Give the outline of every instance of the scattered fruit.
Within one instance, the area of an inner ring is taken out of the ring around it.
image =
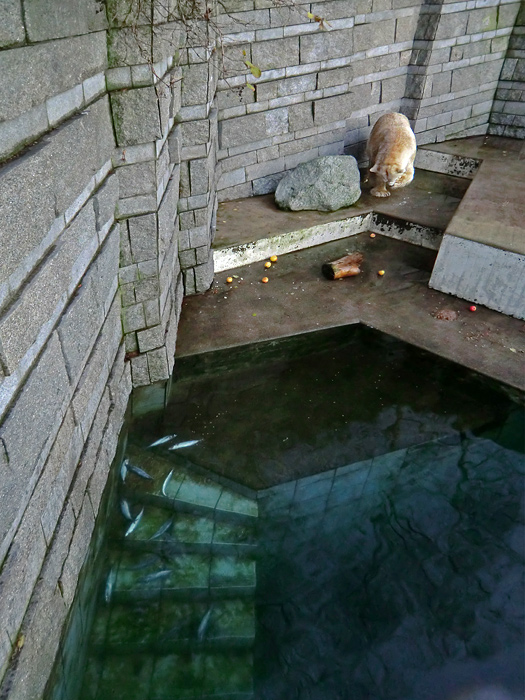
[[[263,283],[268,283],[269,279],[268,277],[263,277],[261,281]]]
[[[269,262],[265,262],[264,267],[266,268],[270,268],[272,265],[272,263],[268,261]]]
[[[276,262],[278,259],[279,258],[275,255],[273,255],[270,257],[270,261],[272,262]]]
[[[376,234],[374,233],[370,233],[370,238],[375,238],[376,236]]]
[[[385,270],[379,270],[377,274],[380,276],[383,276],[385,274]]]
[[[227,277],[226,281],[229,285],[230,284],[233,282],[233,277]]]
[[[478,308],[474,305],[471,305],[469,308],[469,309],[471,312],[475,312],[477,309]]]

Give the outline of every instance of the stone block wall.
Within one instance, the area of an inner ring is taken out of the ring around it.
[[[215,33],[211,26],[205,29],[191,47],[181,54],[182,76],[180,120],[180,154],[181,166],[179,212],[179,260],[183,272],[185,294],[207,291],[213,281],[213,261],[211,247],[214,233],[217,204],[216,186],[217,182],[217,110],[215,97],[218,74],[218,63],[210,48],[215,45]]]
[[[9,0],[0,6],[0,618],[0,697],[35,698],[43,694],[76,591],[132,387],[168,377],[173,365],[177,324],[183,290],[179,257],[177,208],[179,195],[180,129],[174,120],[180,110],[181,72],[173,60],[180,40],[180,30],[160,17],[155,28],[126,26],[129,16],[119,17],[117,3],[94,0]]]
[[[115,2],[109,5],[108,57],[109,65],[106,76],[117,148],[112,160],[119,186],[119,199],[116,217],[119,223],[120,247],[120,266],[119,275],[122,307],[122,320],[127,356],[130,360],[133,385],[140,386],[168,378],[173,367],[178,316],[182,301],[183,287],[177,234],[180,169],[180,129],[175,125],[180,111],[181,89],[181,69],[174,60],[182,40],[181,30],[175,23],[161,21],[167,17],[159,17],[159,24],[152,26],[146,16],[137,16],[123,10],[125,3]]]
[[[272,192],[285,172],[319,155],[349,153],[363,161],[365,141],[376,118],[386,111],[403,111],[412,121],[420,144],[485,133],[519,3],[511,0],[482,0],[462,2],[407,0],[328,0],[277,8],[271,0],[229,0],[226,7],[231,13],[221,21],[225,44],[224,76],[218,83],[217,101],[219,112],[219,199],[224,200]],[[254,78],[243,61],[248,60],[262,70],[261,78]],[[248,81],[255,87],[253,91],[245,86]]]
[[[509,42],[490,118],[489,134],[515,138],[525,139],[525,5],[522,4]]]

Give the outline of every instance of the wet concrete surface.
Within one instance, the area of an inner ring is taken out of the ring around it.
[[[217,216],[217,231],[214,242],[214,249],[246,243],[280,233],[285,233],[370,213],[371,211],[405,219],[410,212],[410,221],[421,225],[444,229],[450,221],[470,183],[468,180],[422,170],[418,170],[412,186],[392,192],[389,198],[379,198],[369,195],[369,183],[363,183],[363,192],[361,198],[354,205],[331,212],[305,211],[293,212],[280,210],[275,203],[273,194],[220,203]]]
[[[437,252],[379,235],[372,239],[366,231],[348,238],[280,256],[278,262],[267,271],[261,261],[217,274],[210,291],[184,300],[178,335],[177,357],[200,353],[342,325],[361,323],[458,363],[520,390],[525,390],[525,325],[523,321],[480,306],[472,313],[469,302],[428,288],[428,284]],[[515,186],[509,201],[490,195],[490,161],[497,169],[501,180],[509,162],[514,174],[524,167],[525,145],[522,141],[492,137],[475,137],[424,147],[428,149],[484,160],[474,181],[426,171],[417,171],[414,182],[385,199],[371,197],[365,190],[357,205],[328,214],[308,211],[282,212],[275,206],[273,194],[225,203],[219,206],[215,248],[237,245],[274,235],[343,219],[373,211],[442,230],[473,217],[482,222],[484,231],[493,231],[493,243],[499,234],[504,244],[509,235],[523,242],[524,237],[519,222],[524,208]],[[330,282],[321,273],[322,265],[354,251],[362,251],[364,258],[361,275]],[[499,222],[502,205],[514,224],[510,233]],[[441,320],[437,315],[443,310],[453,312],[454,320]],[[467,203],[473,185],[477,187],[473,207]],[[225,282],[228,275],[236,275],[232,284]],[[270,279],[266,285],[260,281],[265,275]],[[377,271],[385,269],[385,276],[379,276]]]
[[[520,390],[525,390],[525,323],[482,307],[471,313],[468,302],[427,288],[436,252],[379,235],[372,239],[367,232],[349,238],[281,256],[268,271],[261,262],[218,274],[209,292],[184,299],[178,335],[177,357],[190,355],[342,325],[361,323],[465,366]],[[362,274],[330,282],[321,273],[322,265],[357,250],[363,253]],[[450,310],[457,314],[456,320],[440,320],[436,315],[442,310]],[[229,274],[237,275],[231,285],[225,281]],[[260,281],[265,275],[270,280],[265,284]],[[385,270],[384,276],[378,276],[378,270]]]
[[[468,196],[461,201],[447,229],[448,234],[519,254],[525,254],[524,204],[525,200],[525,143],[519,140],[491,137],[487,138],[478,137],[435,146],[442,152],[446,150],[450,153],[460,153],[483,161],[468,191]]]

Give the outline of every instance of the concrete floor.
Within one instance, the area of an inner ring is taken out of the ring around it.
[[[280,256],[277,262],[267,271],[262,261],[218,273],[209,292],[184,299],[177,341],[177,357],[348,324],[362,323],[458,363],[520,391],[525,391],[525,322],[482,307],[471,313],[468,302],[427,287],[437,252],[379,235],[374,238],[365,233]],[[329,217],[344,218],[349,215],[344,209],[329,215],[316,212],[280,212],[273,203],[273,195],[220,204],[216,245],[239,245],[247,241],[312,225]],[[396,192],[385,202],[365,195],[359,203],[364,208],[386,207],[385,213],[443,229],[449,222],[469,182],[424,173],[407,188]],[[325,280],[321,272],[322,265],[357,250],[364,254],[361,275],[336,281]],[[446,144],[448,152],[482,158],[483,140],[466,139],[461,142]],[[520,164],[522,143],[506,139],[516,150],[512,160]],[[444,310],[454,311],[456,320],[441,320],[437,315]],[[519,217],[523,204],[513,199],[514,218]],[[228,275],[236,275],[232,284],[225,282]],[[270,279],[266,285],[260,281],[265,275]],[[382,268],[386,271],[382,277],[377,274]]]

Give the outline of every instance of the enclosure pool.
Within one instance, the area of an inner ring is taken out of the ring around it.
[[[93,541],[90,566],[62,648],[48,698],[74,700],[169,700],[205,698],[220,700],[458,700],[478,691],[485,700],[524,698],[524,414],[523,403],[477,374],[369,329],[352,326],[178,360],[166,408],[133,418],[127,425],[107,489],[106,506]]]

